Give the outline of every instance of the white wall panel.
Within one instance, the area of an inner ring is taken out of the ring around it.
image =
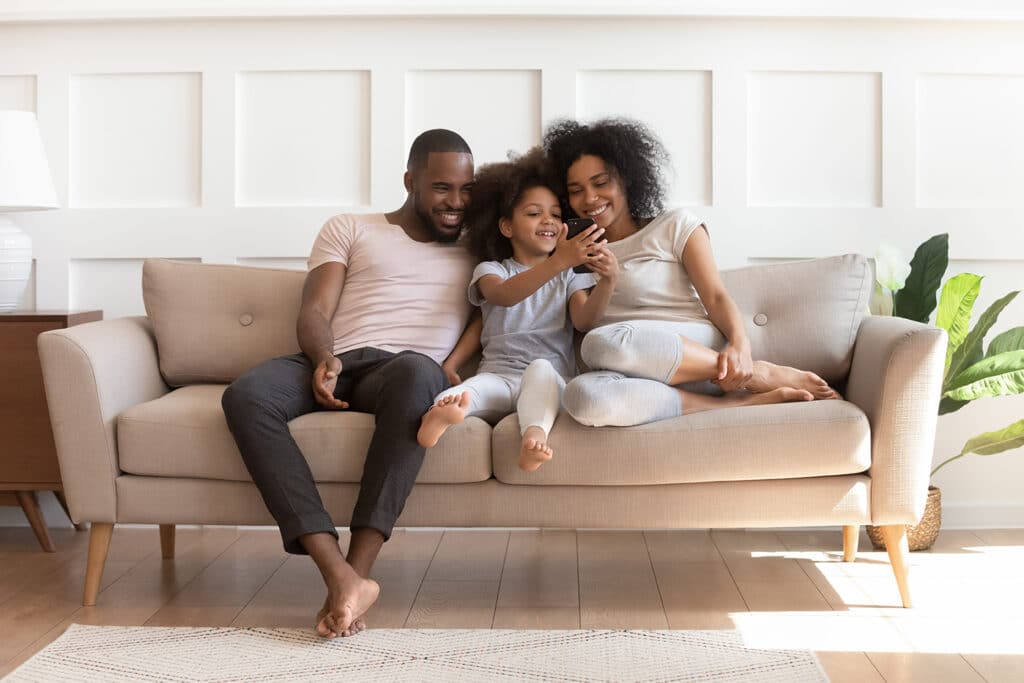
[[[749,203],[755,206],[832,206],[836,207],[879,206],[881,199],[881,81],[879,73],[844,73],[760,72],[749,75],[748,133]]]
[[[125,316],[145,315],[141,286],[143,259],[75,259],[69,264],[71,293],[70,308],[77,310],[101,309],[105,320]],[[185,258],[174,260],[198,262],[198,259]]]
[[[201,75],[197,73],[119,73],[76,75],[70,79],[70,206],[78,208],[105,207],[188,207],[200,205],[201,93]]]
[[[505,160],[508,150],[522,151],[539,143],[541,130],[540,100],[541,82],[540,72],[532,70],[453,70],[435,71],[411,71],[406,78],[406,148],[419,133],[432,128],[448,128],[463,136],[472,149],[477,164]]]
[[[370,74],[366,71],[283,71],[239,74],[237,82],[236,135],[236,203],[240,206],[274,206],[324,205],[360,207],[369,204],[370,152]]]
[[[928,207],[1024,206],[1024,76],[954,75],[929,75],[920,76],[917,85],[917,102],[918,114],[917,149],[918,205]]]
[[[582,71],[577,76],[577,117],[587,121],[608,116],[623,116],[642,120],[658,133],[672,158],[672,191],[668,201],[676,204],[695,205],[710,205],[712,196],[711,177],[711,94],[712,80],[710,71],[677,71],[643,70],[639,71]]]
[[[31,75],[0,75],[0,110],[36,111],[36,77]]]

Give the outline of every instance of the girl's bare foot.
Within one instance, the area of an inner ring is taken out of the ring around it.
[[[781,366],[765,361],[755,361],[753,377],[745,388],[752,392],[762,393],[785,387],[802,390],[809,392],[814,399],[834,399],[839,398],[838,393],[829,386],[827,382],[815,373],[786,366]]]
[[[317,615],[316,632],[322,637],[329,639],[339,636],[348,636],[360,632],[365,626],[359,627],[356,623],[362,623],[359,618],[367,611],[378,598],[380,589],[379,585],[371,579],[363,579],[353,572],[327,580],[328,594],[324,606]]]
[[[460,394],[444,396],[423,416],[417,436],[418,443],[425,448],[433,447],[449,426],[463,422],[469,408],[470,398],[468,391]]]
[[[541,427],[532,426],[527,428],[523,435],[521,449],[518,464],[521,470],[528,472],[536,471],[542,464],[552,459],[553,451],[546,443],[547,435]]]

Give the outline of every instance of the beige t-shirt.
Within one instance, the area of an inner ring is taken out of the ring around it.
[[[608,245],[619,261],[620,273],[616,286],[600,325],[636,320],[657,320],[678,322],[695,321],[710,323],[707,313],[682,263],[682,253],[688,239],[704,221],[683,209],[672,209],[658,216],[638,232]]]
[[[314,242],[308,264],[309,271],[328,262],[339,262],[347,267],[344,286],[332,324],[335,355],[358,348],[371,347],[393,352],[408,350],[420,352],[441,363],[454,347],[467,322],[471,309],[466,293],[475,261],[461,245],[432,242],[418,242],[410,238],[401,227],[387,222],[383,214],[341,214],[327,220]]]

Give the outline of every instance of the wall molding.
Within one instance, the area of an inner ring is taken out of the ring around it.
[[[877,19],[902,20],[1024,21],[1024,6],[1015,0],[989,0],[969,5],[961,2],[930,2],[926,0],[864,0],[860,2],[837,2],[833,0],[777,0],[768,5],[761,0],[639,0],[635,2],[620,0],[533,0],[468,2],[464,0],[382,0],[375,2],[364,0],[305,0],[295,3],[278,0],[191,0],[187,3],[159,0],[6,0],[0,11],[0,23],[240,18],[383,17],[428,17],[432,16],[471,17],[642,17]]]

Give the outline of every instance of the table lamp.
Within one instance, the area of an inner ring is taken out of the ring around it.
[[[59,208],[35,114],[27,111],[1,110],[0,115],[0,312],[15,310],[22,301],[31,277],[32,261],[31,239],[14,222],[3,215],[10,212],[30,211]]]

